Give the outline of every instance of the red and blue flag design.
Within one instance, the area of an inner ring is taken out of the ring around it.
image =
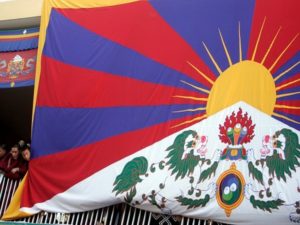
[[[110,196],[99,202],[77,207],[68,203],[54,204],[48,203],[57,196],[62,196],[79,183],[85,182],[93,175],[115,163],[181,130],[205,120],[239,100],[249,104],[271,117],[296,130],[300,131],[300,83],[299,48],[300,44],[299,29],[299,1],[295,0],[274,2],[270,0],[258,1],[217,0],[209,1],[189,0],[150,0],[127,2],[112,5],[92,7],[89,3],[79,3],[75,6],[56,2],[51,8],[47,25],[42,24],[45,34],[40,56],[40,76],[36,100],[32,137],[32,156],[29,173],[24,186],[21,207],[30,212],[45,210],[80,211],[93,209],[118,202]],[[252,83],[241,84],[236,82],[234,77],[221,83],[219,78],[235,67],[239,72],[253,66],[261,69],[261,77],[266,76],[266,85],[255,86],[259,78],[254,76]],[[88,184],[99,186],[99,192],[103,184]],[[51,6],[50,1],[45,7]]]

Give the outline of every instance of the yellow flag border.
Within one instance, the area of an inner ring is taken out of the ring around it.
[[[39,82],[40,81],[41,63],[41,57],[46,37],[46,31],[49,23],[50,15],[52,8],[70,8],[75,9],[84,8],[105,7],[119,5],[140,1],[142,0],[107,0],[103,1],[95,0],[59,0],[61,1],[55,0],[44,0],[42,8],[41,17],[38,48],[37,56],[36,73],[35,77],[34,90],[32,116],[32,122],[34,118]],[[28,173],[26,175],[18,187],[14,195],[8,208],[1,219],[4,220],[12,220],[20,218],[27,217],[33,215],[21,211],[21,198],[26,180],[28,177]]]

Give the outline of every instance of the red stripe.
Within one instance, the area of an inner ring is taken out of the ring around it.
[[[295,106],[299,107],[300,103],[300,100],[287,100],[289,101],[285,100],[281,101],[283,100],[278,100],[277,99],[276,104],[281,105]]]
[[[277,58],[283,51],[294,37],[299,33],[299,29],[300,13],[299,15],[300,1],[298,0],[277,0],[275,5],[273,0],[265,0],[261,1],[256,1],[255,12],[253,17],[254,19],[251,33],[250,42],[248,53],[248,58],[251,59],[259,34],[264,18],[267,18],[262,32],[261,39],[258,46],[255,61],[260,62],[263,58],[267,51],[279,27],[283,27],[282,28],[264,64],[268,69],[274,63]],[[294,43],[290,46],[288,50],[278,62],[272,72],[275,73],[278,68],[282,65],[289,59],[296,54],[299,49],[300,45],[300,37],[298,36]]]
[[[65,64],[49,57],[42,56],[42,67],[41,78],[39,86],[39,93],[37,103],[38,106],[72,107],[107,107],[114,106],[143,105],[180,104],[197,104],[206,102],[197,100],[177,98],[173,96],[177,95],[206,98],[207,96],[198,94],[197,92],[188,91],[183,89],[150,83],[119,76],[82,68]]]
[[[279,87],[283,85],[287,84],[291,82],[295,82],[291,84],[287,85],[289,86],[284,86],[281,88],[277,90],[279,91],[291,88],[300,87],[300,74],[297,74],[293,76],[287,79],[286,79],[280,83],[275,85],[277,86],[275,87]],[[295,80],[299,79],[298,80],[298,81]],[[299,89],[300,91],[300,88]]]
[[[187,60],[200,69],[214,81],[215,77],[213,74],[197,54],[173,28],[172,29],[147,1],[143,1],[120,5],[119,6],[84,9],[58,9],[61,13],[74,22],[100,35],[127,47],[136,51],[167,66],[190,76],[194,79],[210,88],[211,84],[201,76],[192,68],[188,65]]]
[[[99,142],[63,152],[35,159],[30,162],[30,168],[27,181],[26,181],[22,199],[22,207],[32,207],[35,203],[43,202],[51,198],[57,194],[65,191],[72,186],[102,169],[119,160],[138,151],[139,150],[156,142],[192,124],[188,124],[174,128],[171,127],[173,126],[193,118],[193,117],[171,121],[151,127],[113,137]],[[155,151],[162,151],[165,149],[155,149]]]
[[[277,100],[276,105],[281,105],[293,107],[299,107],[300,105],[300,100],[286,100],[284,101],[278,101]],[[288,108],[290,109],[285,108],[281,108],[275,107],[275,111],[278,112],[283,112],[289,114],[296,115],[300,115],[300,109],[296,109]]]
[[[294,115],[300,116],[300,109],[292,109],[280,108],[276,108],[274,111],[277,113],[281,112],[289,114]],[[299,108],[299,105],[298,106]]]

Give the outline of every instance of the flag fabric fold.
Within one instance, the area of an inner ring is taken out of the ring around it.
[[[153,0],[145,1],[54,1],[46,0],[43,7],[37,63],[32,140],[32,158],[28,176],[15,201],[19,200],[20,211],[33,215],[42,210],[52,212],[81,212],[123,202],[155,212],[205,218],[233,224],[289,224],[298,219],[296,204],[299,200],[300,128],[299,28],[298,1],[280,1],[275,5],[271,0],[261,1],[250,0],[246,1]],[[14,217],[11,209],[4,216],[4,220]]]

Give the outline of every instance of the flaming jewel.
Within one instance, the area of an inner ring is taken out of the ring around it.
[[[235,112],[232,112],[231,116],[226,118],[223,126],[219,125],[220,134],[219,137],[222,142],[229,145],[223,150],[221,158],[223,159],[236,160],[242,159],[246,159],[246,151],[242,144],[249,143],[253,139],[254,135],[254,130],[255,124],[252,124],[251,117],[248,117],[248,112],[244,113],[240,107],[239,110],[235,115]]]

